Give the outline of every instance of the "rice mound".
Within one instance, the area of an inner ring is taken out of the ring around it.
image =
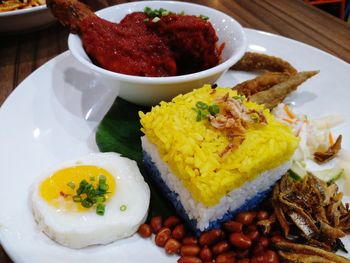
[[[169,169],[166,163],[162,160],[156,147],[148,141],[145,135],[141,140],[144,153],[143,161],[146,167],[151,174],[158,187],[173,205],[177,212],[186,222],[194,230],[198,233],[219,227],[221,223],[233,218],[238,212],[253,209],[268,195],[273,185],[277,182],[290,166],[290,162],[287,162],[276,168],[265,172],[260,175],[254,180],[246,183],[239,188],[233,190],[222,198],[219,203],[213,206],[205,206],[201,203],[194,200],[188,190],[184,188],[181,182]]]
[[[142,126],[141,130],[146,135],[141,138],[145,164],[162,191],[173,204],[179,214],[196,230],[200,232],[219,226],[223,222],[233,217],[237,212],[253,208],[268,194],[272,187],[290,167],[290,160],[298,145],[299,141],[288,126],[276,120],[270,112],[262,106],[248,101],[244,98],[242,102],[247,108],[262,111],[267,123],[266,125],[255,125],[249,126],[244,134],[244,141],[224,156],[220,155],[230,142],[226,134],[221,130],[214,128],[207,118],[197,120],[197,113],[194,109],[198,101],[211,105],[227,94],[231,97],[237,98],[236,91],[218,87],[214,89],[209,85],[204,85],[203,87],[186,94],[177,96],[170,102],[162,102],[147,113],[139,112]]]
[[[217,206],[225,196],[235,190],[239,190],[242,186],[255,181],[263,174],[273,169],[277,169],[279,176],[289,168],[284,165],[291,158],[299,142],[287,125],[281,123],[274,118],[267,109],[263,109],[268,125],[249,128],[245,135],[245,139],[241,145],[233,150],[223,158],[219,155],[229,143],[227,136],[219,130],[211,126],[208,120],[195,121],[197,114],[193,109],[198,101],[211,105],[215,99],[229,93],[229,96],[237,96],[236,92],[230,89],[221,88],[217,87],[214,92],[210,85],[206,85],[201,88],[186,94],[177,96],[170,103],[162,102],[147,113],[139,113],[141,119],[142,129],[148,141],[142,145],[154,145],[159,157],[169,170],[178,184],[179,188],[188,192],[188,197],[196,203],[208,208]],[[243,104],[250,109],[262,110],[263,106],[248,101],[244,98]],[[271,180],[272,184],[275,180],[266,175],[267,181]],[[150,154],[151,158],[156,158],[154,154]],[[266,190],[272,185],[268,184],[266,189],[261,190]],[[145,152],[150,153],[150,150]],[[161,169],[160,174],[163,174]]]

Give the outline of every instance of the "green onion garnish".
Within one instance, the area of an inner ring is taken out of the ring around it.
[[[231,98],[242,101],[244,100],[244,96],[236,95],[237,96],[234,96]]]
[[[144,9],[144,13],[149,17],[152,18],[156,18],[157,16],[159,20],[160,18],[160,17],[169,15],[171,12],[163,8],[157,9],[153,9],[149,7],[145,7]],[[156,21],[157,22],[160,20]],[[144,21],[147,22],[149,21]],[[153,22],[155,22],[154,20]]]
[[[250,116],[251,120],[252,120],[257,123],[258,123],[260,119],[258,114],[256,113],[252,113]]]
[[[81,202],[82,200],[80,196],[73,196],[73,201],[76,202]]]
[[[106,201],[106,194],[109,187],[106,181],[106,177],[103,175],[98,176],[98,183],[95,188],[93,184],[87,182],[85,179],[81,181],[75,195],[72,198],[74,202],[80,202],[83,207],[88,208],[92,207],[92,206],[96,205],[96,213],[99,215],[104,215],[105,205],[102,203]],[[75,186],[71,181],[68,185],[74,190]],[[95,181],[95,177],[91,176],[89,181]]]
[[[200,18],[204,20],[208,20],[210,18],[208,16],[204,15],[200,14],[202,15],[199,15],[199,19]]]
[[[96,198],[96,202],[99,203],[105,202],[106,200],[107,199],[103,196],[97,196]]]
[[[219,107],[217,106],[219,105],[214,104],[210,106],[209,105],[208,110],[211,115],[215,115],[219,113],[220,111]]]
[[[206,103],[199,101],[196,103],[196,107],[200,109],[204,109],[202,110],[208,109],[208,105]]]
[[[154,17],[152,20],[153,23],[156,23],[160,21],[160,18],[158,17]]]
[[[207,118],[208,115],[210,115],[214,116],[220,112],[219,106],[216,104],[209,105],[201,101],[198,101],[195,108],[191,108],[197,113],[196,120],[199,121],[200,121],[206,118]]]
[[[123,205],[120,206],[120,211],[125,211],[127,208],[127,206],[123,204]]]
[[[98,203],[96,209],[96,213],[99,215],[103,216],[105,212],[105,205],[101,203]]]
[[[75,185],[73,181],[68,182],[67,184],[71,189],[75,189]]]

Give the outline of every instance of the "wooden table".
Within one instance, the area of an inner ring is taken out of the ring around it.
[[[350,63],[350,26],[339,19],[321,11],[314,7],[306,5],[300,0],[222,0],[197,0],[191,1],[218,9],[232,16],[237,20],[245,27],[271,32],[291,38],[314,46],[332,54]],[[37,68],[49,60],[67,49],[67,41],[68,31],[57,23],[45,29],[31,33],[2,36],[0,34],[0,106],[18,84]],[[106,6],[129,1],[111,0],[102,0],[93,3],[95,10]],[[0,246],[0,262],[11,262],[11,261]]]

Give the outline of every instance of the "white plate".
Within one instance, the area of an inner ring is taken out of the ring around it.
[[[56,20],[55,19],[45,4],[40,6],[32,7],[24,9],[16,10],[5,12],[0,12],[0,33],[12,33],[28,31],[40,28],[51,23]]]
[[[0,239],[3,246],[13,260],[19,262],[176,262],[177,257],[169,257],[149,240],[144,240],[136,236],[104,246],[97,246],[79,250],[65,248],[52,241],[39,231],[33,219],[28,202],[28,195],[32,182],[45,170],[52,165],[84,155],[98,150],[94,139],[96,127],[103,117],[114,98],[113,92],[102,86],[92,73],[88,72],[67,52],[45,64],[19,85],[3,105],[0,111],[0,156],[1,168],[0,179],[1,183],[0,200]],[[340,112],[348,116],[350,111],[348,80],[350,66],[342,60],[309,46],[292,40],[267,33],[246,29],[250,50],[262,52],[279,56],[289,61],[299,70],[308,70],[321,69],[320,73],[302,85],[292,97],[298,111],[309,114],[312,118]],[[249,76],[248,74],[228,72],[218,83],[232,87],[236,82],[244,80]],[[350,150],[350,119],[334,132],[344,134],[343,146],[346,149]],[[346,239],[346,246],[350,249],[350,241]]]

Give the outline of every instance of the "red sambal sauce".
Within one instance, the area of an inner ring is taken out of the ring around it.
[[[207,69],[215,66],[219,63],[221,51],[216,46],[218,40],[215,30],[209,22],[196,16],[192,16],[171,14],[160,17],[158,21],[148,17],[144,12],[135,12],[127,15],[119,24],[111,23],[97,17],[88,17],[82,21],[80,29],[84,48],[89,56],[94,58],[94,63],[108,70],[129,75],[155,77],[173,76],[192,73]]]

